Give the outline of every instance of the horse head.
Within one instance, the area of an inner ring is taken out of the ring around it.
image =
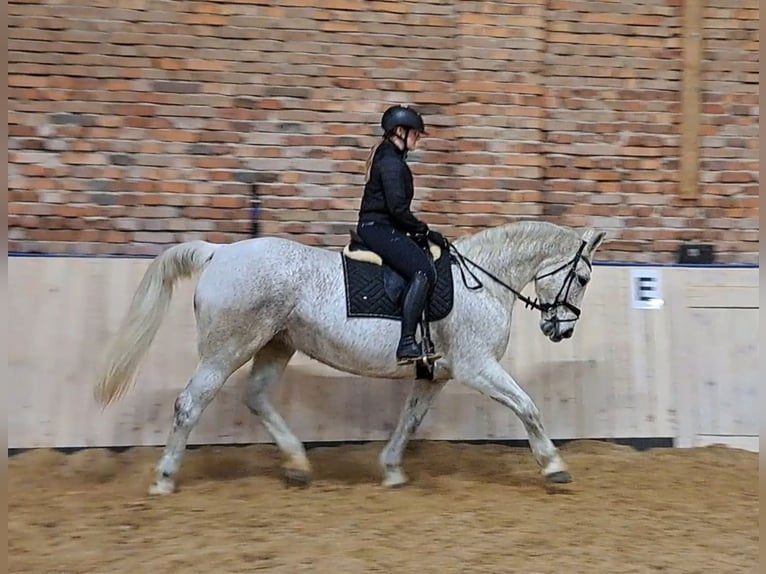
[[[567,252],[558,257],[547,260],[534,278],[535,289],[538,301],[537,305],[541,313],[540,329],[551,341],[556,342],[569,338],[574,334],[575,324],[581,313],[581,304],[591,277],[593,255],[605,237],[605,232],[588,229],[582,236],[580,245],[575,253]]]

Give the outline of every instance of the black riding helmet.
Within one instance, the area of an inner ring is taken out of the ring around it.
[[[395,105],[388,108],[384,113],[381,119],[381,125],[385,134],[389,134],[394,131],[396,127],[401,126],[407,129],[413,129],[426,136],[424,122],[420,113],[413,109],[405,105]]]

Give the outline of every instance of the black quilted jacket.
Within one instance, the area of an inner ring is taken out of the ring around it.
[[[414,194],[413,177],[411,171],[404,158],[403,152],[391,142],[387,140],[379,145],[374,155],[369,179],[365,186],[359,214],[359,223],[371,221],[386,223],[402,231],[412,234],[425,234],[428,230],[427,225],[416,218],[409,208]]]

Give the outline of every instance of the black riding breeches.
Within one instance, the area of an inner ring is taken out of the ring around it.
[[[357,225],[357,233],[369,248],[380,256],[384,262],[405,278],[408,283],[412,281],[417,271],[421,271],[425,274],[428,281],[429,291],[433,288],[436,280],[436,272],[430,256],[412,239],[402,232],[386,224],[367,222]]]

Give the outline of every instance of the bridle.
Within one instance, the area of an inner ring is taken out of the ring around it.
[[[556,322],[575,322],[581,316],[581,309],[569,302],[569,294],[572,284],[576,277],[577,264],[581,260],[585,262],[589,269],[593,269],[590,260],[582,253],[587,244],[583,239],[576,253],[570,260],[550,271],[534,277],[535,281],[554,275],[570,266],[571,267],[553,302],[540,302],[537,297],[533,300],[523,295],[487,270],[468,258],[458,251],[454,244],[448,242],[449,249],[458,265],[464,285],[470,290],[482,289],[483,284],[475,274],[469,269],[468,264],[474,267],[511,292],[525,304],[525,308],[531,308],[546,312],[563,307],[574,313],[575,319],[560,320],[556,318]],[[477,285],[470,286],[466,280],[465,271],[469,274]]]

